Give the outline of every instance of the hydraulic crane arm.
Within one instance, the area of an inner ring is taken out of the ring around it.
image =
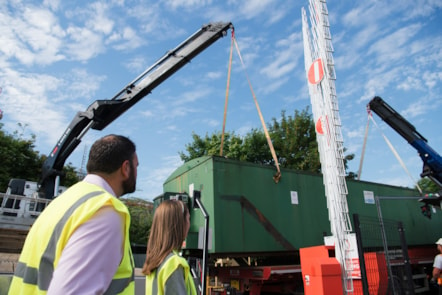
[[[221,22],[205,25],[174,49],[168,52],[154,64],[126,86],[111,99],[107,100],[97,100],[90,105],[85,111],[77,113],[61,137],[43,165],[41,178],[39,182],[40,187],[39,191],[44,195],[42,196],[49,199],[53,198],[56,179],[61,173],[66,160],[79,144],[85,133],[91,128],[97,130],[103,129],[135,104],[151,92],[155,88],[181,68],[193,58],[219,39],[227,34],[227,29],[233,29],[233,25],[229,22]]]
[[[442,189],[442,157],[427,144],[427,139],[423,137],[420,133],[416,131],[415,127],[405,119],[390,106],[380,97],[376,96],[371,100],[367,106],[368,109],[374,112],[404,138],[416,149],[423,162],[423,170],[421,174],[421,178],[427,176],[431,179]]]

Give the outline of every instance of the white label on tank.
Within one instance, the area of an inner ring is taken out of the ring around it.
[[[194,183],[190,183],[192,184],[189,184],[189,196],[193,198],[194,192]]]
[[[375,203],[374,199],[374,195],[373,191],[363,191],[364,196],[364,200],[366,204],[373,204]]]
[[[297,204],[295,205],[299,204],[298,195],[297,191],[292,191],[290,192],[291,196],[291,203],[293,204]]]

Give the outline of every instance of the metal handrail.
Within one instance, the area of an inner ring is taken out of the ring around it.
[[[45,208],[49,204],[51,200],[49,199],[40,198],[32,196],[31,197],[27,196],[16,195],[3,193],[0,193],[0,197],[2,200],[0,207],[0,214],[4,213],[13,213],[17,214],[17,217],[25,217],[31,215],[35,216],[40,214],[42,210],[41,208]],[[8,200],[13,200],[13,202],[8,204]],[[15,207],[19,206],[19,208]]]

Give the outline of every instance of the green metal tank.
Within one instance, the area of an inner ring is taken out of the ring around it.
[[[331,235],[322,175],[292,170],[281,169],[282,177],[277,184],[273,179],[276,169],[272,167],[231,160],[222,157],[206,156],[189,161],[174,171],[165,182],[163,187],[165,194],[156,199],[155,203],[176,193],[184,193],[191,196],[193,191],[201,191],[201,201],[209,216],[209,253],[225,254],[227,255],[237,253],[245,254],[295,251],[300,248],[324,244],[324,235]],[[440,210],[432,216],[431,220],[423,216],[420,208],[423,204],[415,200],[396,199],[398,200],[381,199],[380,203],[383,218],[403,222],[406,232],[406,238],[409,245],[433,244],[439,237],[442,226],[442,214]],[[418,196],[418,192],[411,189],[361,181],[347,181],[349,210],[351,219],[354,213],[378,219],[378,211],[373,196],[390,196],[403,197]],[[201,211],[192,207],[192,196],[189,201],[191,209],[191,227],[185,245],[186,249],[201,249],[201,229],[204,225],[205,220]]]

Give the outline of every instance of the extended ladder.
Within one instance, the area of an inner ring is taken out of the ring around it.
[[[353,270],[352,260],[349,256],[348,235],[352,230],[348,211],[347,198],[348,193],[345,178],[344,153],[343,138],[341,132],[341,123],[335,85],[336,79],[333,56],[333,49],[329,27],[328,12],[325,0],[309,0],[310,20],[312,29],[310,34],[306,11],[302,9],[305,67],[307,75],[313,115],[316,124],[317,138],[326,197],[332,234],[334,238],[336,258],[341,263],[344,293],[353,292],[353,284],[351,274]]]

